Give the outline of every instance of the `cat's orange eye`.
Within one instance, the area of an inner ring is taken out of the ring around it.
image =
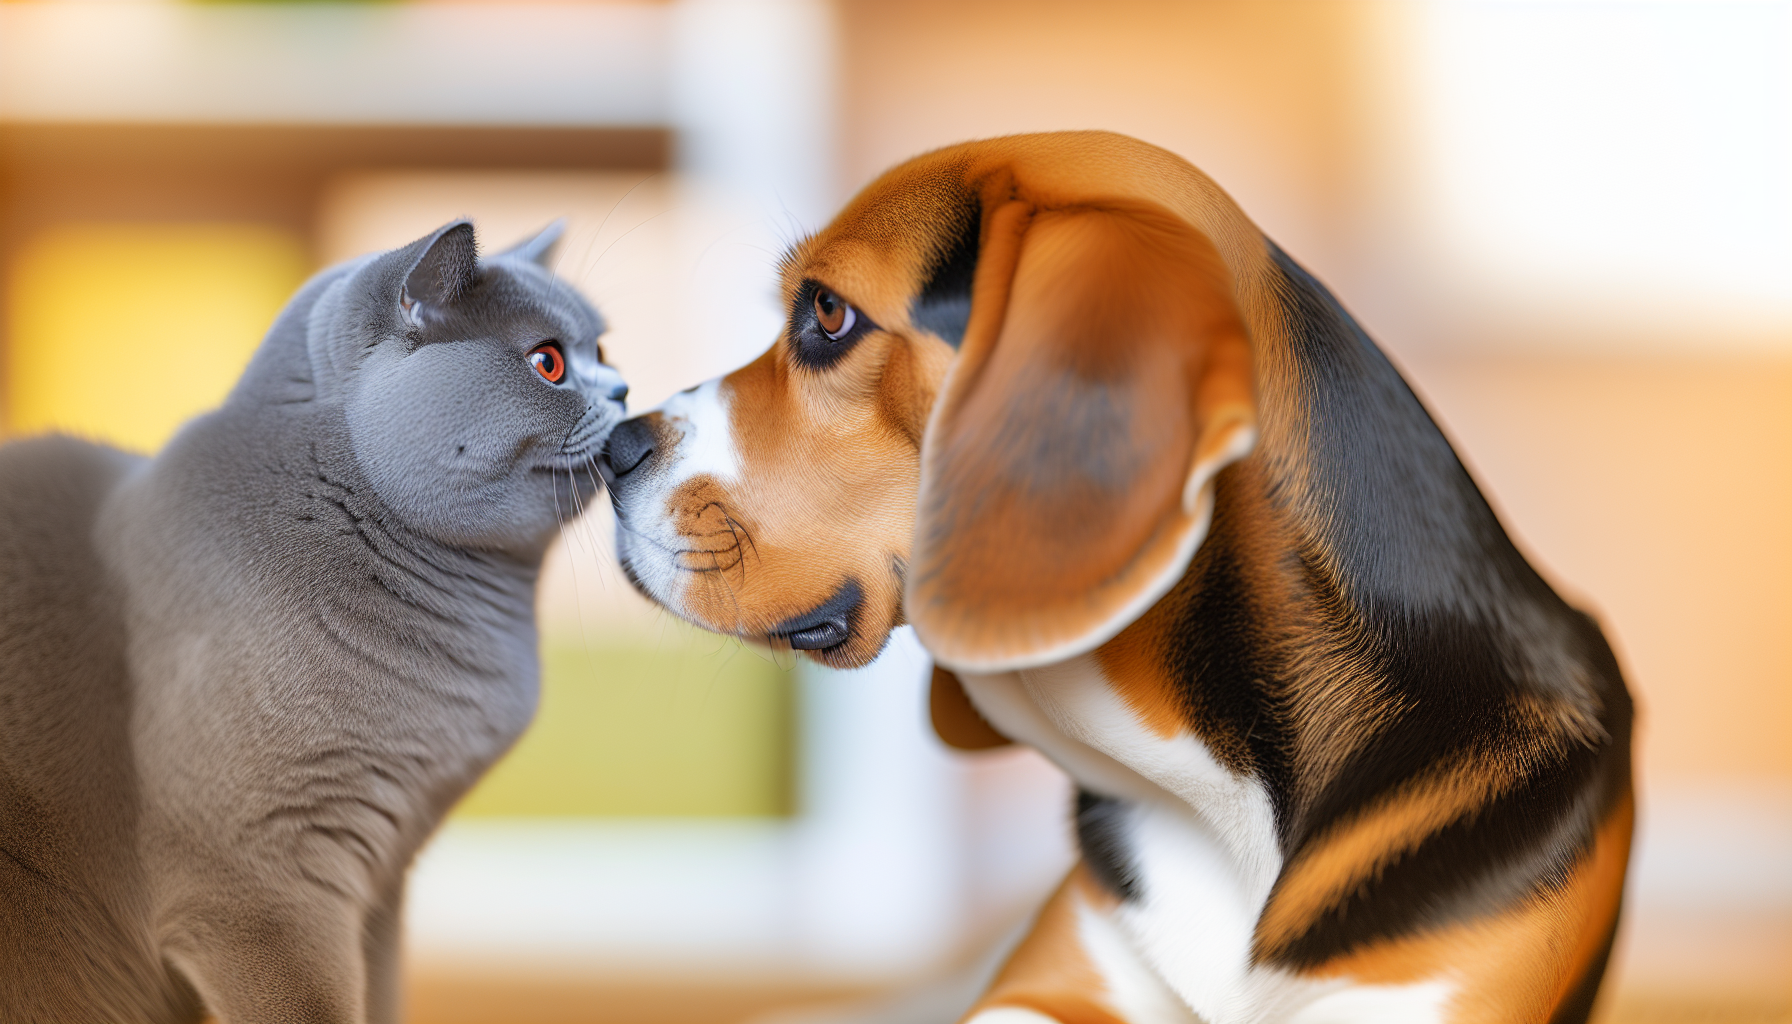
[[[548,342],[535,347],[528,355],[529,363],[541,377],[552,383],[559,383],[565,377],[566,365],[563,353],[558,343]]]

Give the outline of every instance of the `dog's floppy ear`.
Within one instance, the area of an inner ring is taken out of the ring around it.
[[[1255,413],[1248,337],[1231,295],[1230,275],[1210,241],[1186,222],[1158,206],[1120,203],[1039,211],[1012,200],[992,211],[985,226],[965,340],[924,437],[915,547],[906,598],[908,616],[937,662],[956,670],[993,672],[1053,663],[1094,649],[1125,627],[1174,585],[1200,542],[1211,513],[1213,476],[1255,443]]]

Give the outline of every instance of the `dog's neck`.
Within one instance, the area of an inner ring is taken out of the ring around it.
[[[1519,602],[1560,603],[1517,552],[1450,445],[1398,371],[1325,287],[1273,245],[1270,255],[1281,276],[1282,329],[1259,342],[1285,347],[1279,358],[1259,359],[1260,400],[1265,404],[1263,458],[1271,473],[1272,497],[1298,519],[1304,540],[1357,602],[1477,613]]]
[[[1211,530],[1179,586],[1140,624],[1159,634],[1194,728],[1225,762],[1264,778],[1276,795],[1284,845],[1295,844],[1363,794],[1405,770],[1384,757],[1360,759],[1359,745],[1397,721],[1429,724],[1427,734],[1471,735],[1515,702],[1526,704],[1566,742],[1599,734],[1603,691],[1618,675],[1596,627],[1557,596],[1517,551],[1439,429],[1393,366],[1325,288],[1280,251],[1271,251],[1283,274],[1284,350],[1259,360],[1263,442],[1252,456],[1219,475]]]

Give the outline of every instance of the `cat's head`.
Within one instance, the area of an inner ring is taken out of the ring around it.
[[[306,334],[317,400],[340,405],[348,448],[381,504],[410,528],[451,546],[487,549],[538,549],[561,523],[573,518],[597,485],[591,461],[625,412],[626,383],[604,360],[598,341],[606,322],[578,291],[546,269],[560,226],[505,252],[479,260],[472,224],[458,220],[405,247],[353,263],[311,312]]]

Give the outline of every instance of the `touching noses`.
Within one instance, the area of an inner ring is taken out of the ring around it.
[[[642,416],[622,422],[609,435],[603,456],[603,468],[607,470],[612,486],[615,479],[625,476],[645,462],[653,452],[654,444],[653,431]]]

